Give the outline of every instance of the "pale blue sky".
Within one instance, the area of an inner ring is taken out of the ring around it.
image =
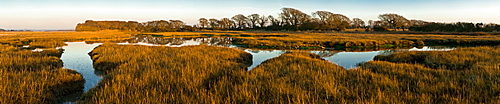
[[[366,21],[371,20],[377,20],[378,15],[384,13],[396,13],[404,16],[410,19],[419,19],[431,21],[446,22],[469,22],[500,23],[500,0],[0,0],[0,28],[9,29],[74,29],[77,23],[90,19],[95,20],[133,20],[141,22],[150,20],[167,19],[178,19],[192,25],[197,23],[198,18],[216,18],[231,17],[237,14],[242,14],[247,15],[255,13],[266,15],[277,15],[282,7],[290,7],[298,9],[306,13],[310,14],[315,11],[324,10],[343,14],[351,18],[360,18]]]

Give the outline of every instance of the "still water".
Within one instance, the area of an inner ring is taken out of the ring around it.
[[[95,74],[95,71],[93,67],[93,62],[88,54],[90,52],[96,47],[100,45],[102,43],[87,44],[84,42],[66,42],[67,46],[62,47],[64,50],[63,55],[62,53],[61,59],[63,62],[63,67],[65,68],[72,69],[80,73],[86,81],[85,83],[84,92],[88,92],[91,88],[95,87],[102,78],[102,77]]]

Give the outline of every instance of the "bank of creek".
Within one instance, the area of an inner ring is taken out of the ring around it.
[[[199,45],[204,44],[225,47],[234,48],[246,51],[252,55],[252,64],[248,66],[248,70],[251,70],[263,62],[269,59],[280,56],[282,54],[293,50],[282,50],[270,49],[272,50],[251,49],[239,47],[231,44],[232,38],[224,37],[208,37],[186,38],[167,38],[145,37],[137,37],[126,41],[116,43],[122,45],[137,45],[158,46],[179,47],[193,45]],[[84,88],[84,93],[88,91],[92,88],[98,85],[98,84],[104,76],[103,72],[96,71],[93,66],[93,62],[88,53],[103,43],[79,42],[66,42],[67,46],[62,47],[64,51],[61,58],[65,68],[72,69],[82,74],[84,79],[86,80]],[[319,55],[324,59],[348,69],[356,68],[356,64],[372,60],[376,55],[385,54],[396,51],[446,51],[454,49],[454,47],[430,46],[426,46],[418,48],[414,47],[404,49],[399,49],[381,50],[373,51],[351,52],[340,50],[299,50],[302,51],[307,51]]]

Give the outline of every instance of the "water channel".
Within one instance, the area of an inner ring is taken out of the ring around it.
[[[232,38],[224,38],[220,37],[214,38],[208,38],[204,37],[196,38],[165,38],[143,37],[136,37],[125,42],[117,43],[123,45],[135,45],[158,46],[179,47],[193,45],[199,45],[203,44],[210,45],[240,49],[252,54],[253,58],[252,60],[253,64],[247,68],[250,70],[254,68],[263,62],[267,60],[273,58],[292,50],[270,50],[248,49],[235,46],[231,44]],[[82,74],[83,77],[86,81],[84,89],[84,93],[88,91],[92,88],[98,85],[101,80],[104,77],[93,69],[93,62],[88,54],[91,51],[102,43],[69,42],[66,42],[67,46],[62,47],[64,51],[61,58],[64,64],[64,68],[72,69]],[[454,49],[453,47],[426,47],[406,49],[388,50],[371,51],[363,52],[349,52],[338,50],[332,50],[310,51],[309,52],[320,55],[324,59],[328,61],[336,64],[348,69],[356,68],[356,64],[362,62],[371,61],[375,56],[380,54],[384,54],[396,51],[446,51]]]

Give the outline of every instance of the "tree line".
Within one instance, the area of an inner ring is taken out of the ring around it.
[[[369,20],[366,22],[359,18],[350,18],[342,14],[337,14],[327,11],[318,11],[314,12],[310,15],[294,8],[285,8],[287,7],[281,9],[281,13],[276,17],[269,15],[251,14],[246,16],[242,14],[237,14],[230,18],[222,18],[218,19],[214,18],[199,18],[197,24],[193,25],[186,25],[182,20],[157,20],[140,23],[136,21],[98,21],[88,20],[84,23],[77,24],[76,31],[84,31],[115,30],[131,31],[152,32],[194,31],[205,30],[257,30],[280,31],[284,30],[289,31],[294,31],[298,30],[305,31],[341,31],[348,29],[360,28],[369,31],[388,31],[389,29],[406,31],[407,30],[413,31],[436,32],[477,32],[481,31],[485,32],[500,31],[500,25],[496,24],[470,23],[456,22],[458,23],[444,23],[430,22],[414,19],[410,20],[401,15],[390,13],[378,15],[378,20]]]
[[[150,21],[142,23],[140,23],[136,21],[98,21],[88,20],[84,22],[86,23],[79,23],[76,27],[75,31],[90,31],[111,30],[115,30],[130,31],[151,32],[164,32],[183,31],[194,31],[191,26],[185,24],[183,21],[179,20],[160,20]]]
[[[500,25],[491,23],[487,24],[481,23],[467,23],[463,22],[449,23],[438,23],[435,22],[431,23],[427,23],[426,25],[420,26],[410,27],[411,32],[412,31],[429,32],[496,32],[500,31]]]

